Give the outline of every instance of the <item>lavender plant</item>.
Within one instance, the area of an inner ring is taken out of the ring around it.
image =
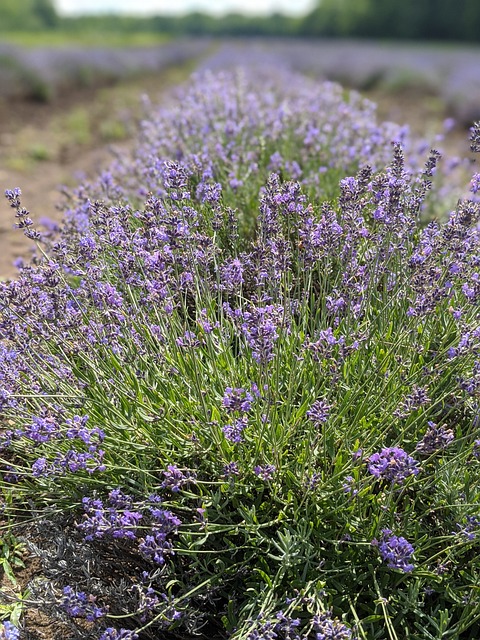
[[[43,243],[16,189],[6,192],[21,230],[39,241],[39,257],[22,268],[17,279],[1,285],[1,486],[5,512],[13,528],[29,518],[30,546],[44,561],[44,576],[30,585],[31,603],[69,626],[71,637],[111,639],[156,638],[163,632],[249,639],[272,638],[478,638],[480,614],[478,544],[479,454],[478,364],[480,341],[478,304],[479,204],[472,199],[460,201],[445,223],[420,224],[421,211],[429,199],[438,155],[434,151],[418,171],[418,157],[406,161],[397,128],[376,124],[369,104],[328,84],[319,89],[303,77],[278,75],[268,86],[263,78],[221,74],[198,77],[183,95],[182,106],[150,115],[134,159],[121,161],[92,185],[83,185],[71,196],[61,236]],[[479,126],[472,131],[472,143],[478,146]]]

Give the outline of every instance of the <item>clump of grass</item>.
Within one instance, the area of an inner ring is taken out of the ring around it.
[[[438,154],[434,151],[417,172],[415,157],[406,162],[400,140],[390,145],[391,128],[377,126],[369,104],[345,96],[330,84],[319,89],[302,77],[286,76],[267,86],[241,75],[202,76],[183,97],[182,110],[151,117],[134,160],[123,162],[73,194],[63,233],[10,283],[1,285],[3,343],[0,360],[3,385],[0,395],[5,427],[2,437],[2,492],[12,525],[31,516],[38,530],[32,547],[45,562],[45,577],[31,586],[32,604],[71,625],[73,637],[110,639],[157,638],[160,632],[239,638],[474,638],[479,629],[478,495],[479,479],[478,401],[479,379],[478,176],[471,182],[472,198],[461,201],[445,223],[420,224],[421,212],[430,195]],[[41,242],[17,189],[7,192],[21,229]]]

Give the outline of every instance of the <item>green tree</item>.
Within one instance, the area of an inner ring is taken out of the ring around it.
[[[54,6],[50,0],[34,0],[33,5],[33,12],[37,17],[41,25],[48,28],[53,28],[57,26],[59,22],[59,18]]]
[[[54,27],[57,23],[58,17],[51,0],[0,0],[0,30],[4,31],[11,30],[29,30]]]
[[[480,0],[319,0],[317,7],[301,23],[301,33],[306,35],[351,36],[389,38],[480,41]]]

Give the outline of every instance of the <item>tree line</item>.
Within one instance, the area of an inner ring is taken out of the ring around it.
[[[321,0],[316,8],[305,20],[302,25],[303,34],[313,36],[331,36],[431,40],[480,41],[480,0]]]
[[[52,0],[0,0],[0,31],[15,30],[53,29],[61,28],[75,33],[89,29],[101,31],[162,33],[174,36],[187,35],[239,36],[342,37],[397,39],[446,40],[473,42],[480,42],[480,0],[318,0],[318,5],[306,16],[294,17],[276,13],[266,17],[250,16],[234,13],[219,17],[197,12],[179,16],[151,16],[147,18],[117,15],[65,17],[58,16]]]

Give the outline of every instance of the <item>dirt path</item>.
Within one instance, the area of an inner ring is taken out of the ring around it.
[[[72,177],[82,172],[92,177],[111,162],[111,154],[107,147],[85,151],[81,153],[73,160],[62,165],[54,163],[44,163],[28,175],[23,172],[8,170],[0,170],[0,184],[3,192],[5,188],[21,187],[23,205],[30,211],[34,220],[39,221],[43,218],[61,221],[61,214],[57,207],[61,196],[59,189],[63,184],[72,185]],[[18,257],[28,258],[34,248],[34,243],[27,239],[20,230],[14,228],[14,210],[9,207],[7,201],[2,198],[0,205],[0,277],[5,278],[13,277],[16,272],[13,262]]]

